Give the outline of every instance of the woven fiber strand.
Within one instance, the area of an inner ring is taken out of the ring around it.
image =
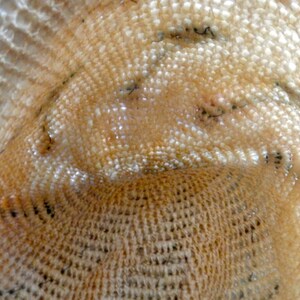
[[[2,0],[0,7],[0,297],[6,299],[300,299],[300,190],[298,179],[300,168],[300,108],[300,5],[298,1],[203,1],[138,1],[66,1]]]

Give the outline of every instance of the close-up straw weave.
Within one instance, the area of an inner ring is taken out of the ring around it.
[[[300,300],[300,186],[298,179],[300,172],[300,2],[295,0],[63,0],[0,0],[0,299],[141,299],[266,300],[271,299]]]

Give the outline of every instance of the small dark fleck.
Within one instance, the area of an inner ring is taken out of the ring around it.
[[[283,157],[280,152],[277,152],[274,157],[275,158],[274,162],[276,169],[278,169],[280,164],[281,164],[281,159],[282,161]]]
[[[282,158],[282,156],[280,152],[277,152],[275,156],[276,159],[281,160]]]
[[[206,35],[210,34],[212,38],[213,37],[214,39],[215,35],[211,29],[209,25],[208,27],[205,28],[204,31],[201,32],[198,28],[194,28],[194,32],[199,35]]]
[[[51,149],[54,144],[54,139],[52,138],[51,137],[47,128],[45,124],[43,124],[42,127],[42,132],[45,133],[47,139],[44,144],[43,147],[40,148],[40,154],[44,155],[48,153]]]
[[[139,247],[137,248],[137,252],[139,255],[143,255],[144,253],[144,248],[143,247]]]
[[[269,158],[268,153],[265,157],[266,163],[270,162],[269,161]]]
[[[38,208],[35,206],[33,208],[35,214],[37,215],[39,212]]]
[[[15,218],[17,216],[17,212],[13,211],[10,212],[12,217]]]
[[[125,88],[123,91],[126,91],[128,95],[130,95],[136,90],[139,88],[137,84],[138,83],[135,83]],[[122,91],[122,90],[123,89],[119,90]]]
[[[15,293],[17,291],[15,289],[11,289],[7,291],[9,292],[8,293],[11,295]]]
[[[256,280],[256,276],[253,272],[249,275],[248,280],[250,282],[252,282]]]
[[[46,209],[47,214],[51,216],[52,219],[54,216],[55,216],[53,208],[50,206],[48,202],[44,202],[44,205]]]

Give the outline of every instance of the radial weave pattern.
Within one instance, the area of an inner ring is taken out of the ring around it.
[[[3,0],[0,5],[0,297],[6,299],[291,299],[300,300],[300,190],[298,179],[300,168],[300,72],[300,6],[298,1],[173,1],[65,1]]]

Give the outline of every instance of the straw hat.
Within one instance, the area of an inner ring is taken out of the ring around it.
[[[62,1],[2,0],[0,7],[0,298],[9,299],[294,299],[300,299],[300,188],[298,180],[300,169],[300,71],[300,6],[298,1],[256,0],[252,1],[184,0]]]

